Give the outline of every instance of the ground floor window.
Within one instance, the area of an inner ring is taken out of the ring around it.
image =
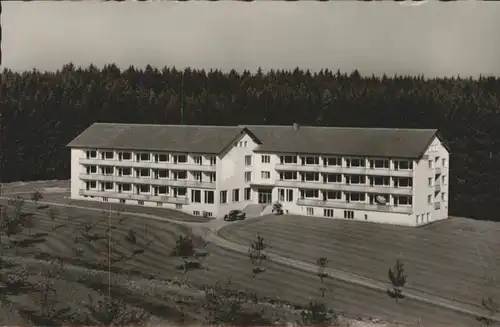
[[[324,209],[324,216],[327,217],[334,217],[334,210],[332,209]]]
[[[182,209],[182,204],[176,204],[176,209]]]
[[[203,214],[204,217],[212,217],[213,213],[212,215],[212,212],[210,212],[204,211]]]
[[[144,201],[140,200],[138,202],[139,205],[144,205]]]
[[[157,207],[162,207],[163,205],[163,203],[161,202],[157,202]]]
[[[314,208],[310,207],[307,207],[306,210],[307,215],[309,216],[313,216],[314,214]]]
[[[244,191],[244,200],[246,201],[251,200],[251,188],[245,188]]]
[[[344,213],[344,218],[349,219],[354,219],[354,211],[350,210],[345,210]]]
[[[195,216],[199,216],[200,215],[200,211],[195,210],[194,212],[193,210],[193,215]]]
[[[121,199],[119,200],[120,204],[125,204],[126,202],[126,200],[125,199]]]
[[[103,197],[102,200],[104,202],[108,202],[108,198],[107,197]]]
[[[209,204],[213,204],[214,202],[214,191],[205,191],[204,194],[204,199],[205,203]]]

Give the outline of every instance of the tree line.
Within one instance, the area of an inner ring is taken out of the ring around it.
[[[500,79],[492,77],[468,78],[442,78],[426,79],[422,76],[362,77],[357,70],[349,74],[325,70],[315,73],[297,68],[293,71],[273,70],[265,73],[259,69],[256,73],[231,71],[227,73],[217,70],[203,70],[166,68],[158,69],[148,66],[143,70],[132,67],[121,71],[114,63],[99,69],[93,65],[83,68],[69,64],[54,72],[27,71],[19,73],[7,69],[3,71],[1,90],[2,121],[1,176],[2,183],[20,180],[67,179],[70,175],[70,154],[65,145],[94,122],[221,125],[250,124],[291,124],[295,122],[304,125],[408,128],[438,128],[451,149],[450,170],[450,215],[472,217],[477,219],[500,220],[492,213],[499,209],[500,182],[497,168],[500,163],[498,147],[500,134],[495,127],[500,125]]]

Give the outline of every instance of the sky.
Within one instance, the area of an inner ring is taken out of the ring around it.
[[[492,2],[464,1],[449,3],[430,2],[419,6],[406,6],[391,2],[372,2],[342,1],[324,2],[307,1],[297,2],[257,1],[251,3],[227,1],[217,2],[83,2],[10,2],[3,2],[2,23],[2,38],[3,66],[18,71],[34,69],[43,70],[57,70],[68,62],[87,67],[90,63],[100,67],[107,63],[114,63],[123,68],[133,65],[143,67],[148,64],[160,68],[167,66],[230,70],[291,69],[298,67],[315,71],[325,68],[347,72],[357,69],[363,75],[398,74],[423,75],[427,77],[456,76],[500,75],[500,5]]]

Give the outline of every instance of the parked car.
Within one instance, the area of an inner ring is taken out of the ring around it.
[[[224,220],[227,221],[243,220],[246,218],[246,214],[240,210],[231,210],[229,213],[224,216]]]

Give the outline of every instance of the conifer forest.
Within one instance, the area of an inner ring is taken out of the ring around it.
[[[156,69],[148,66],[144,69],[130,68],[121,70],[112,64],[100,69],[95,67],[78,68],[69,63],[57,72],[28,71],[20,73],[5,69],[2,74],[1,97],[2,121],[1,182],[61,179],[68,179],[70,175],[70,151],[65,145],[94,122],[219,125],[254,124],[288,125],[294,122],[304,125],[406,128],[438,128],[451,149],[450,170],[450,215],[486,220],[500,220],[497,214],[500,208],[500,150],[500,89],[500,78],[482,77],[476,79],[452,78],[427,79],[423,77],[401,76],[363,77],[357,72],[343,73],[326,70],[315,73],[298,69],[291,71],[224,72],[187,69],[183,71],[173,68]]]

